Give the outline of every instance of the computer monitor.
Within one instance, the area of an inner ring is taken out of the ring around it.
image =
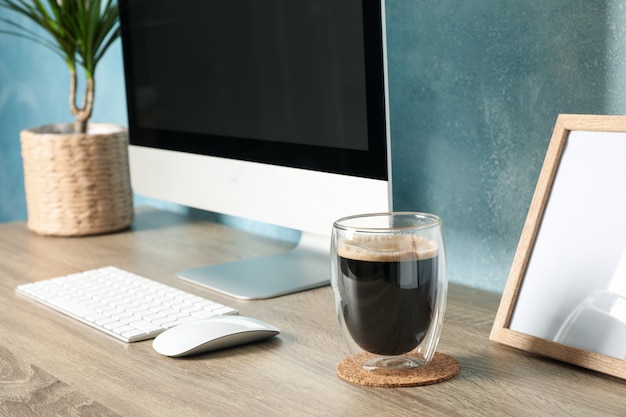
[[[267,298],[322,286],[329,282],[329,240],[334,220],[347,215],[391,210],[389,123],[386,66],[384,2],[377,0],[190,0],[174,3],[162,0],[119,0],[129,125],[131,177],[135,193],[200,209],[303,231],[299,245],[287,253],[216,265],[195,266],[178,274],[182,278],[238,298],[249,299]]]

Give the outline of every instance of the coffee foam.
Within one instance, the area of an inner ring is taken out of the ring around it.
[[[340,239],[337,245],[337,254],[342,257],[355,260],[375,262],[391,262],[421,260],[432,258],[438,255],[438,249],[436,243],[427,239],[408,235],[393,235],[391,236],[359,236],[351,240]]]

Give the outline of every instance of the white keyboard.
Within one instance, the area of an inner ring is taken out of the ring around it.
[[[153,338],[165,330],[176,325],[204,318],[227,314],[238,314],[237,310],[195,295],[112,266],[17,286],[16,291],[56,310],[126,342],[133,342]]]

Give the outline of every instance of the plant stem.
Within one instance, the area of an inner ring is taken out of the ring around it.
[[[75,133],[86,133],[87,127],[87,123],[92,114],[94,97],[95,84],[93,76],[88,73],[86,77],[86,84],[82,108],[76,105],[76,95],[77,77],[75,69],[70,69],[70,94],[69,101],[70,109],[75,119]]]

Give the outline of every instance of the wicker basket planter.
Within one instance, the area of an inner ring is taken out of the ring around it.
[[[125,128],[118,125],[91,123],[86,134],[73,134],[73,124],[55,124],[22,131],[20,135],[22,150],[29,229],[41,235],[62,236],[83,236],[117,231],[129,227],[133,219],[133,205],[128,162],[128,134]]]

